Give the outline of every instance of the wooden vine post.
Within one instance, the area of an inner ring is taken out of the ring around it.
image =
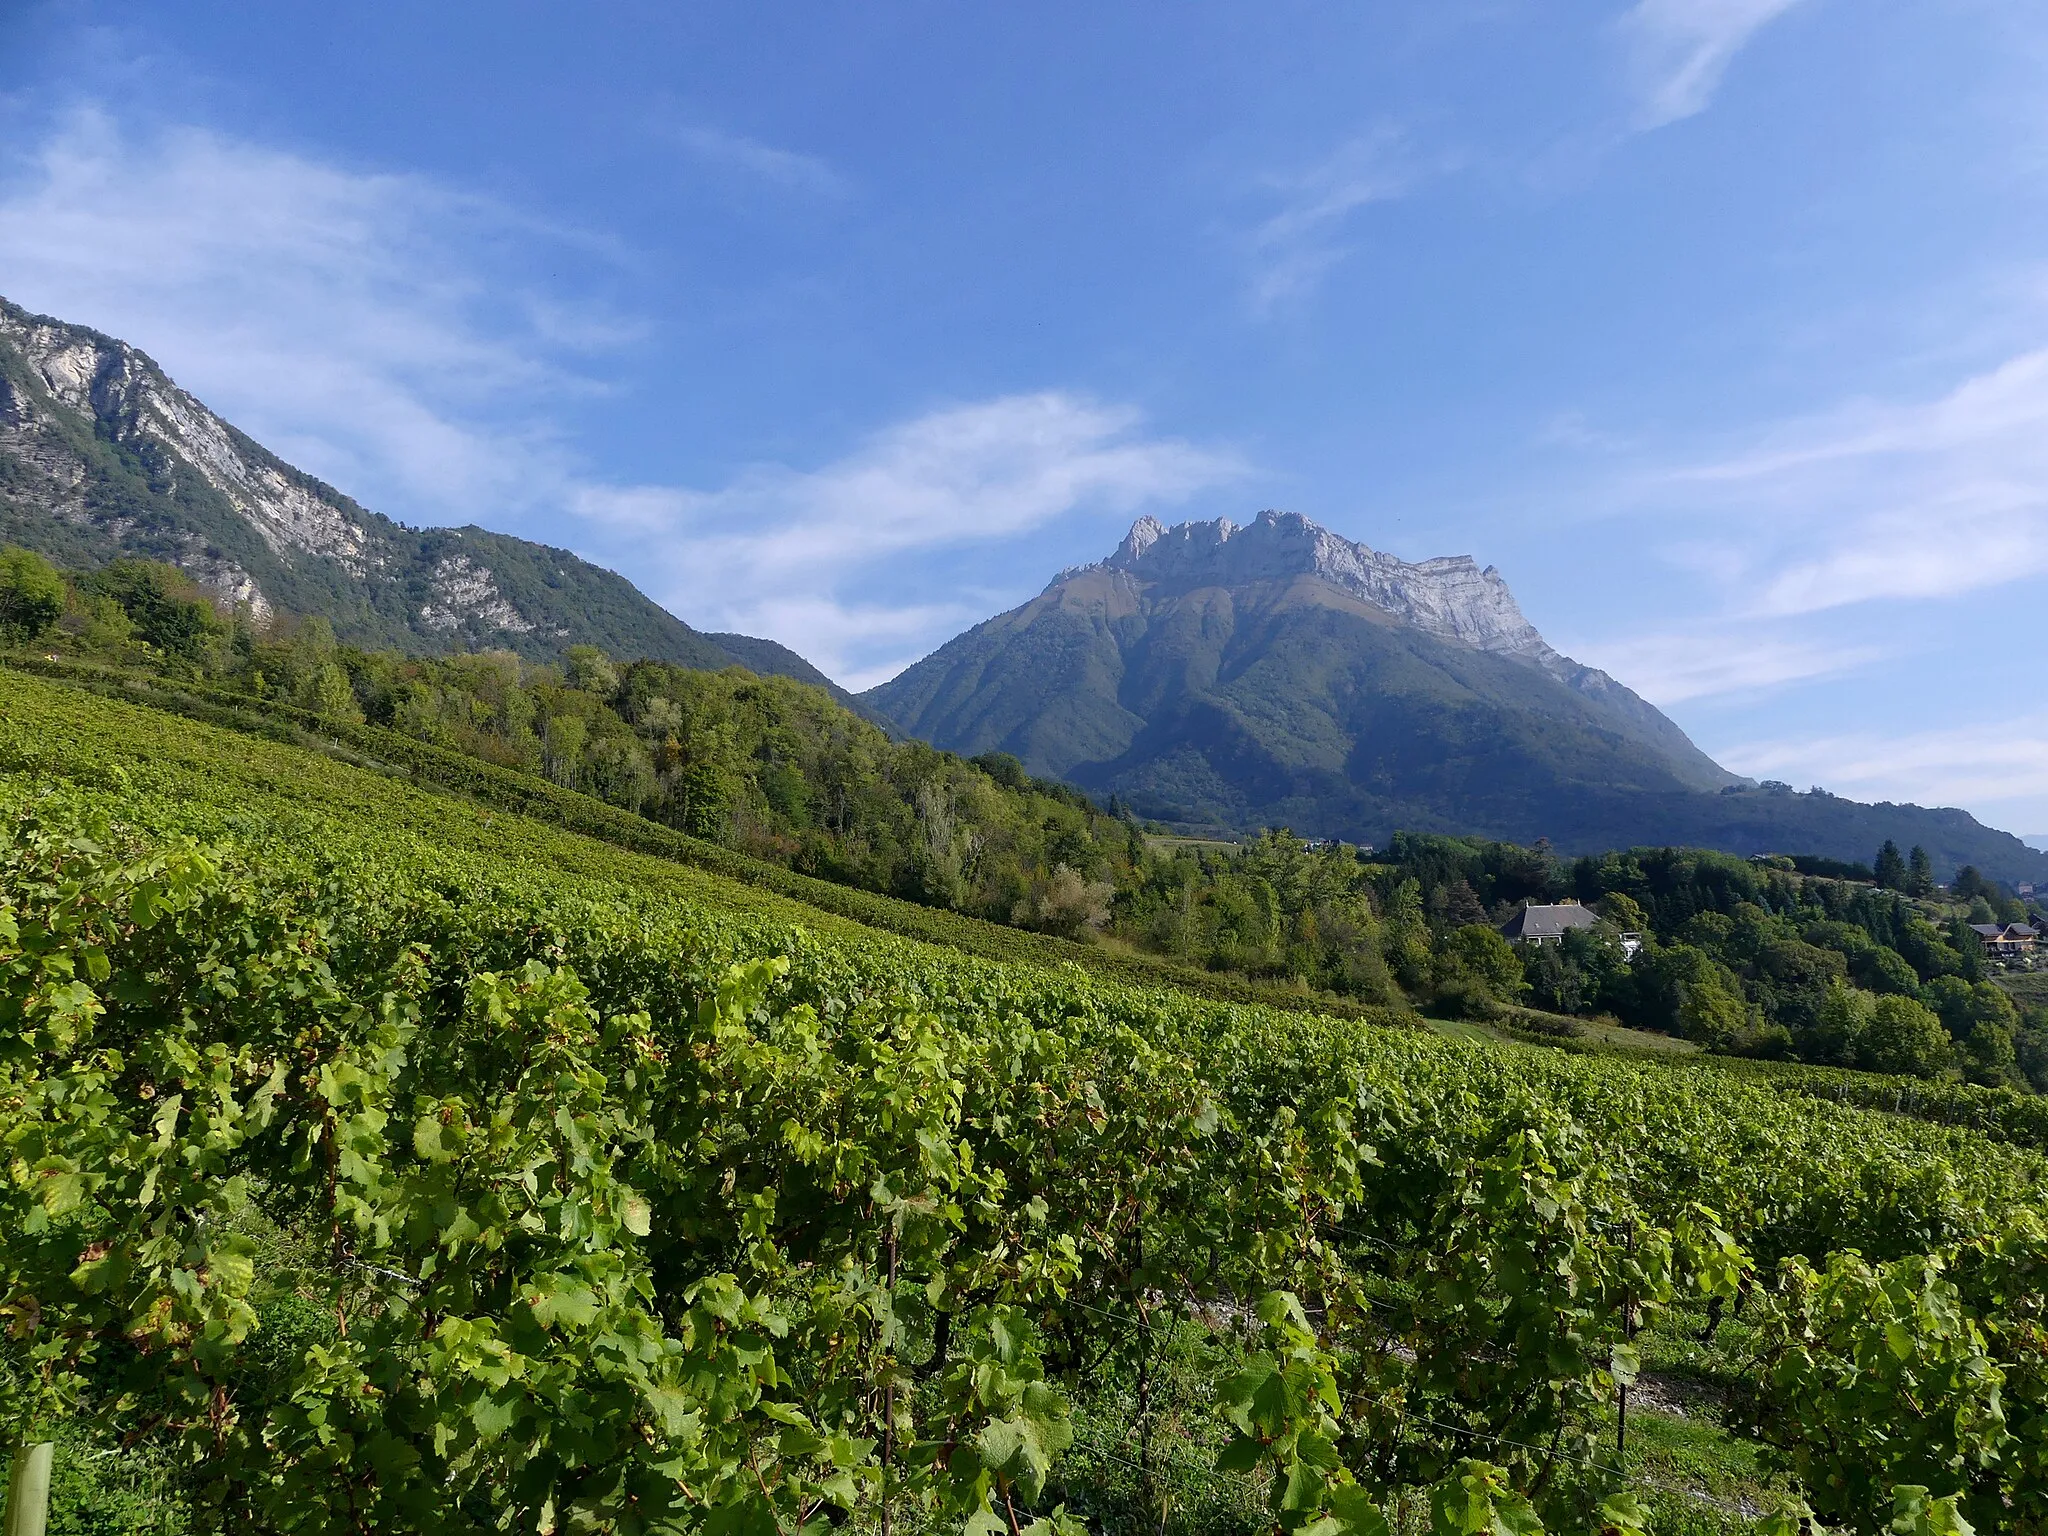
[[[11,1461],[4,1531],[4,1536],[44,1536],[54,1455],[54,1443],[44,1441],[36,1443],[21,1442],[17,1445]]]
[[[1138,1281],[1137,1306],[1140,1332],[1147,1342],[1141,1346],[1138,1368],[1139,1467],[1142,1496],[1149,1505],[1157,1495],[1157,1481],[1154,1474],[1152,1451],[1152,1341],[1156,1336],[1152,1334],[1145,1294],[1144,1203],[1140,1195],[1134,1202],[1134,1272]]]
[[[896,1397],[895,1366],[892,1349],[884,1395],[882,1461],[881,1510],[880,1519],[882,1536],[893,1536],[893,1484],[894,1417]],[[898,1236],[893,1212],[886,1241],[887,1277],[892,1319],[898,1266]]]
[[[1623,1471],[1626,1467],[1626,1445],[1629,1387],[1624,1383],[1618,1388],[1618,1411],[1616,1449],[1617,1462]],[[1632,1344],[1636,1334],[1636,1311],[1633,1290],[1633,1276],[1629,1275],[1624,1285],[1622,1321],[1625,1341]],[[1631,1266],[1634,1258],[1634,1219],[1631,1214],[1627,1225],[1626,1250]]]

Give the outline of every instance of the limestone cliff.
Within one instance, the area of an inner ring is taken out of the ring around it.
[[[1301,515],[1267,509],[1244,527],[1225,519],[1166,526],[1148,515],[1135,523],[1118,549],[1095,569],[1123,572],[1158,591],[1179,593],[1202,588],[1235,589],[1306,576],[1356,598],[1429,635],[1532,665],[1626,722],[1632,733],[1686,764],[1685,777],[1702,784],[1737,782],[1707,760],[1666,716],[1611,676],[1557,652],[1526,618],[1496,566],[1480,567],[1470,555],[1443,556],[1412,563],[1347,539]]]
[[[1143,580],[1178,586],[1212,585],[1228,587],[1299,575],[1312,575],[1357,596],[1431,634],[1492,652],[1548,663],[1563,661],[1527,620],[1495,567],[1480,568],[1469,555],[1457,555],[1410,563],[1346,539],[1300,515],[1268,510],[1242,528],[1226,519],[1166,527],[1151,517],[1141,518],[1104,566],[1125,570]]]

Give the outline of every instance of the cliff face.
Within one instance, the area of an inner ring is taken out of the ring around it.
[[[0,305],[0,360],[13,365],[0,375],[0,452],[10,463],[5,489],[14,505],[14,532],[20,533],[25,512],[39,511],[78,535],[65,543],[117,541],[141,522],[135,514],[104,516],[102,445],[134,464],[160,496],[178,500],[177,472],[242,488],[252,526],[292,526],[285,487],[273,487],[257,513],[258,497],[247,494],[252,476],[220,422],[167,380],[141,352],[106,337]],[[246,568],[193,530],[180,530],[178,563],[227,603],[246,603],[261,617],[273,606]],[[293,501],[311,502],[302,491]],[[311,521],[301,505],[298,519]]]
[[[137,348],[87,328],[31,314],[0,299],[0,540],[33,548],[64,564],[90,567],[127,554],[175,563],[228,606],[243,605],[260,620],[277,611],[327,617],[342,640],[426,653],[500,646],[542,659],[587,642],[623,657],[649,657],[712,669],[735,664],[743,647],[746,666],[831,686],[813,666],[774,642],[738,637],[732,650],[661,610],[619,575],[560,550],[476,528],[412,529],[379,515],[281,460],[206,408]]]
[[[1348,540],[1298,514],[1266,511],[1244,528],[1224,519],[1166,527],[1150,516],[1140,519],[1105,565],[1166,588],[1233,587],[1301,575],[1315,576],[1430,634],[1492,652],[1550,664],[1564,662],[1527,620],[1495,567],[1480,568],[1470,556],[1458,555],[1411,563]]]
[[[1205,587],[1229,589],[1306,576],[1368,604],[1428,635],[1534,666],[1610,714],[1656,750],[1684,763],[1686,777],[1705,785],[1736,781],[1706,759],[1668,718],[1612,676],[1558,653],[1526,618],[1496,566],[1480,567],[1470,555],[1443,556],[1412,563],[1346,539],[1298,514],[1266,510],[1246,527],[1224,519],[1167,526],[1148,516],[1138,520],[1116,552],[1097,568],[1121,571],[1164,592],[1184,592]]]

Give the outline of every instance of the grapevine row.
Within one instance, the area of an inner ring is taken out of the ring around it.
[[[212,1519],[270,1530],[792,1531],[837,1522],[1051,1536],[1074,1521],[1043,1501],[1072,1438],[1071,1395],[1097,1372],[1145,1373],[1161,1327],[1198,1325],[1218,1337],[1219,1469],[1262,1486],[1277,1529],[1369,1533],[1419,1498],[1440,1530],[1640,1527],[1642,1511],[1596,1477],[1593,1436],[1635,1368],[1628,1337],[1646,1313],[1687,1299],[1751,1309],[1766,1339],[1752,1415],[1822,1519],[1861,1529],[2043,1528],[2042,1160],[1962,1131],[1651,1066],[1496,1049],[964,960],[885,936],[816,932],[682,898],[641,865],[565,874],[571,850],[535,840],[524,859],[442,845],[394,826],[421,809],[384,780],[357,786],[392,814],[365,820],[130,760],[72,721],[84,789],[12,777],[0,885],[0,1293],[10,1417],[87,1416],[182,1449]]]

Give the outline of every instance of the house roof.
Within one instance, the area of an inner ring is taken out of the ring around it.
[[[1970,924],[1971,929],[1985,939],[2022,939],[2039,937],[2039,932],[2034,926],[2020,923],[1995,924]]]
[[[1535,940],[1561,937],[1566,931],[1594,927],[1600,919],[1592,910],[1576,903],[1550,905],[1527,904],[1499,928],[1503,936],[1510,939]]]

